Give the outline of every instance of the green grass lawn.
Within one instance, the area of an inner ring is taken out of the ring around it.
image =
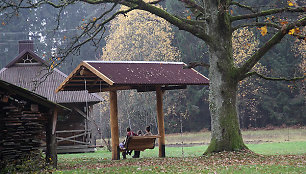
[[[145,150],[138,159],[134,159],[129,156],[124,160],[111,160],[112,153],[103,148],[99,148],[95,153],[62,154],[58,155],[58,169],[47,168],[41,169],[44,163],[40,166],[36,166],[39,161],[44,161],[43,159],[37,158],[38,161],[28,160],[21,165],[17,166],[12,164],[2,171],[6,173],[16,173],[18,168],[21,171],[31,171],[39,173],[98,173],[141,173],[184,173],[188,174],[199,173],[252,173],[302,173],[306,174],[306,128],[296,129],[287,129],[242,131],[243,137],[246,144],[250,150],[235,152],[223,152],[207,155],[203,155],[208,146],[209,132],[186,133],[182,136],[179,134],[166,135],[166,158],[158,158],[158,148]],[[182,140],[185,145],[181,147]]]
[[[306,142],[285,142],[281,143],[274,143],[252,144],[247,145],[249,149],[256,153],[264,155],[284,155],[288,154],[293,155],[301,155],[306,154]],[[170,147],[166,147],[166,157],[184,157],[197,157],[202,156],[206,149],[208,145],[200,145],[202,146],[182,147]],[[67,154],[58,154],[59,163],[61,160],[70,159],[92,158],[101,159],[108,160],[106,159],[111,159],[111,152],[107,151],[104,147],[93,153],[89,153]],[[141,153],[141,158],[149,158],[158,157],[158,147],[155,147],[155,149],[148,149]],[[131,155],[126,157],[131,158]]]
[[[248,147],[255,153],[229,152],[218,153],[214,155],[204,156],[202,155],[207,147],[206,145],[187,147],[183,147],[184,157],[183,155],[181,147],[166,147],[166,158],[158,158],[158,146],[154,149],[141,152],[141,158],[137,159],[132,159],[130,155],[126,160],[111,161],[111,152],[101,149],[94,153],[72,154],[64,154],[58,156],[58,169],[54,173],[160,173],[164,172],[169,173],[249,173],[304,173],[306,170],[306,141],[301,142],[264,143],[260,144],[249,144]]]
[[[302,127],[300,128],[281,128],[270,130],[259,129],[257,130],[242,130],[242,133],[243,139],[246,144],[250,144],[270,142],[284,142],[289,140],[290,142],[299,141],[306,141],[306,127]],[[174,134],[166,134],[165,141],[166,145],[175,144],[181,144],[182,140],[185,144],[209,144],[210,140],[210,132],[208,131],[204,131],[200,132],[184,132],[182,135],[178,133]],[[97,144],[106,146],[105,145],[102,140],[97,140]],[[123,141],[124,137],[121,137],[120,140]]]
[[[295,141],[306,141],[306,128],[304,127],[298,129],[296,128],[282,128],[270,130],[262,130],[264,129],[256,130],[243,130],[242,133],[243,139],[245,143],[249,144],[269,142],[281,142],[288,141],[289,139],[290,142]],[[181,137],[181,134],[167,134],[165,138],[166,140],[166,144],[180,144],[182,141],[187,144],[194,143],[201,143],[208,144],[210,141],[210,132],[206,131],[202,132],[185,132]]]
[[[254,144],[248,144],[246,145],[250,148],[249,149],[256,153],[260,154],[269,155],[284,155],[288,154],[295,155],[299,155],[306,154],[306,141],[302,141],[304,142],[286,142],[272,143]]]

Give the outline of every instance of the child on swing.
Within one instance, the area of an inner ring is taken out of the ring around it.
[[[146,132],[144,135],[145,136],[152,136],[153,134],[152,135],[150,126],[148,126],[145,128]]]
[[[130,136],[137,136],[137,134],[133,132],[130,128],[131,127],[127,127],[126,129],[127,133],[126,138],[124,141],[119,144],[119,146],[122,150],[123,149],[127,140]],[[131,155],[131,152],[133,151],[129,151],[129,152],[126,153],[130,155]]]
[[[150,126],[146,126],[145,130],[146,132],[143,136],[152,136],[153,134],[151,132],[151,127]],[[140,151],[134,151],[134,155],[133,158],[139,158],[140,156]],[[140,129],[138,132],[138,136],[142,136],[142,131]]]

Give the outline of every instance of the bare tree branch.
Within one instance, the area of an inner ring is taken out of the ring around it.
[[[260,27],[265,26],[274,28],[279,29],[283,28],[282,27],[274,23],[266,22],[254,22],[256,23],[245,24],[239,25],[237,26],[232,28],[232,32],[233,32],[238,29],[240,28],[249,27]]]
[[[183,66],[183,69],[189,69],[194,68],[198,66],[202,66],[203,67],[208,68],[211,66],[209,64],[202,62],[192,62],[188,63],[188,64]]]
[[[114,10],[114,9],[118,4],[115,3],[110,9],[106,11],[97,18],[96,19],[91,21],[83,27],[83,32],[72,40],[67,48],[59,52],[61,59],[60,63],[59,64],[63,62],[68,55],[72,53],[78,52],[81,46],[91,41],[96,45],[100,42],[105,31],[104,25],[111,21],[113,19],[117,16],[121,14],[125,14],[129,12],[130,11],[134,10],[134,8],[131,8],[127,10],[119,11],[115,13],[110,17],[100,23],[97,22],[101,20],[107,15],[107,14]],[[95,38],[99,33],[101,35],[98,39],[96,43]],[[100,31],[104,30],[102,33]],[[83,40],[81,39],[86,38]]]
[[[125,1],[124,5],[126,5],[131,8],[127,11],[123,11],[119,13],[114,14],[113,17],[109,18],[110,19],[103,21],[103,25],[113,19],[116,15],[120,14],[124,14],[128,12],[129,11],[136,9],[144,10],[156,15],[164,19],[178,27],[179,29],[183,30],[188,31],[198,37],[201,38],[209,43],[211,42],[211,38],[206,34],[205,34],[203,29],[199,26],[196,24],[200,23],[192,23],[192,21],[187,21],[180,18],[174,16],[168,13],[164,10],[141,0],[137,0],[139,1]],[[66,53],[70,53],[74,51],[79,50],[77,48],[90,41],[94,38],[93,37],[88,37],[88,39],[78,44],[74,44],[74,46],[67,49],[69,51]],[[80,39],[81,38],[85,36],[87,32],[91,30],[91,28],[87,30],[88,24],[82,34],[75,39],[74,43],[77,43]],[[95,4],[104,3],[107,1],[102,0],[98,1],[92,0],[81,0],[84,2]],[[96,36],[97,35],[99,30],[95,31],[97,32],[92,33],[92,36]],[[110,2],[113,0],[109,0],[106,2]]]
[[[165,0],[155,0],[157,1],[149,2],[151,4],[157,4]]]
[[[66,6],[74,3],[79,0],[75,0],[61,1],[57,3],[47,0],[39,0],[35,1],[25,0],[19,0],[17,4],[16,1],[8,0],[2,0],[0,3],[0,13],[1,11],[3,16],[4,14],[8,19],[16,15],[18,15],[20,9],[30,9],[37,8],[43,5],[49,5],[53,7],[54,8],[62,8],[66,7]]]
[[[58,13],[57,14],[57,19],[56,20],[57,24],[55,28],[55,30],[58,30],[60,26],[60,22],[61,16],[62,13],[65,8],[66,7],[61,7]]]
[[[280,13],[287,12],[304,12],[306,11],[306,7],[305,6],[303,7],[298,7],[294,8],[290,7],[282,8],[272,9],[264,11],[258,12],[259,13],[248,14],[244,15],[234,16],[231,17],[231,21],[235,21],[239,20],[255,18],[259,17],[264,16]]]
[[[156,15],[166,20],[172,24],[176,26],[181,30],[184,30],[189,32],[195,36],[202,39],[208,44],[212,44],[212,40],[210,36],[202,29],[202,27],[197,26],[187,23],[183,20],[182,19],[170,14],[164,10],[153,5],[147,3],[142,0],[138,0],[137,3],[138,6],[137,9],[144,10]]]
[[[76,0],[66,1],[61,1],[57,3],[55,3],[51,1],[47,0],[29,1],[24,2],[24,0],[19,1],[19,4],[13,2],[15,1],[6,0],[2,0],[1,5],[1,11],[3,8],[3,10],[8,8],[25,9],[36,8],[42,5],[49,5],[55,8],[60,8],[67,5],[72,4],[76,2]]]
[[[193,25],[197,25],[197,27],[203,28],[202,25],[204,25],[204,21],[200,20],[202,21],[196,20],[186,19],[179,16],[174,15],[176,16],[174,17],[176,17],[182,21],[189,24]]]
[[[254,55],[249,58],[244,65],[239,68],[239,74],[241,77],[240,81],[241,80],[244,78],[244,74],[248,73],[258,61],[262,58],[265,53],[269,51],[272,47],[281,41],[282,39],[289,31],[290,30],[296,27],[303,26],[305,26],[306,24],[306,17],[303,17],[303,18],[295,22],[288,25],[284,25],[282,29],[280,30],[268,41],[258,50],[256,51]]]
[[[182,2],[186,5],[186,8],[190,8],[193,13],[197,16],[200,14],[198,14],[200,11],[201,15],[205,16],[204,15],[205,11],[203,7],[199,5],[193,0],[179,0]]]
[[[250,72],[245,75],[245,77],[256,76],[263,79],[267,80],[276,81],[293,81],[304,80],[306,77],[304,76],[289,78],[273,77],[268,77],[264,75],[258,73],[254,71],[255,72]]]
[[[238,2],[233,1],[232,0],[231,5],[235,5],[241,8],[242,8],[246,9],[254,13],[258,12],[256,11],[250,6],[245,5]]]
[[[116,3],[121,4],[126,6],[131,7],[135,5],[137,1],[129,0],[75,0],[78,1],[84,2],[86,3],[96,5],[94,4],[110,3]]]
[[[154,4],[163,1],[161,0],[157,0],[151,3],[147,3],[142,0],[71,0],[61,1],[43,0],[33,1],[36,3],[32,3],[32,1],[28,1],[24,2],[23,0],[20,2],[23,4],[15,4],[10,0],[4,0],[1,4],[0,2],[1,8],[0,12],[8,8],[10,8],[14,11],[21,8],[36,8],[40,6],[45,4],[50,5],[55,8],[62,8],[70,4],[78,2],[84,2],[89,4],[116,3],[124,5],[129,7],[132,9],[137,9],[144,10],[163,18],[172,24],[176,26],[181,30],[187,31],[191,33],[197,37],[202,39],[208,43],[212,43],[212,39],[209,35],[205,33],[202,27],[203,23],[196,23],[192,21],[187,21],[170,14],[164,10],[154,5]],[[194,0],[181,0],[185,3],[190,5],[195,8],[199,11],[205,10],[200,6],[196,4]]]

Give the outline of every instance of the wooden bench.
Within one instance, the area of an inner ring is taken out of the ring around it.
[[[160,136],[158,135],[154,135],[150,136],[132,136],[127,138],[124,148],[121,148],[120,150],[122,153],[124,160],[126,157],[127,151],[132,151],[130,150],[139,151],[143,151],[147,149],[154,149],[155,145],[155,142],[156,138],[160,138]]]

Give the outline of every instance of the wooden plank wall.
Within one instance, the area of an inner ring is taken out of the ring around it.
[[[4,114],[0,118],[1,125],[0,130],[1,136],[0,147],[1,151],[0,152],[0,156],[1,160],[5,160],[9,161],[11,160],[20,159],[23,155],[28,154],[31,152],[39,152],[39,148],[41,147],[41,142],[45,128],[46,122],[46,118],[43,114],[39,112],[27,111],[22,111],[20,107],[12,106],[3,106],[0,108]]]

